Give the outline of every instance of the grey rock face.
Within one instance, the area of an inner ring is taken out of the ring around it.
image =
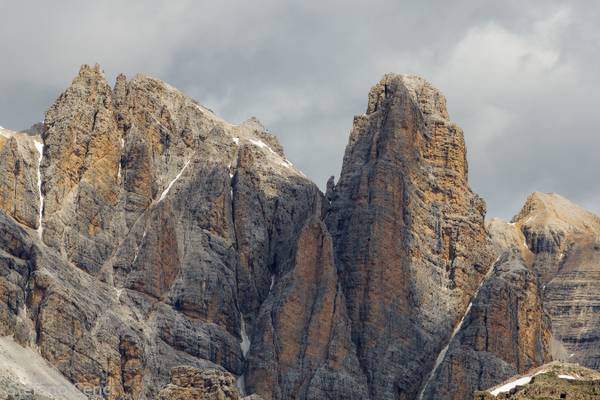
[[[252,344],[258,350],[252,352],[249,361],[251,366],[248,376],[249,387],[254,389],[265,398],[340,399],[367,399],[366,380],[358,362],[354,345],[350,339],[350,325],[346,310],[345,300],[339,284],[333,257],[332,241],[323,223],[315,218],[303,230],[298,240],[294,267],[280,278],[280,283],[272,289],[260,312],[256,327],[260,335],[254,335],[257,341]]]
[[[40,155],[36,147],[36,140],[40,140],[39,137],[35,139],[24,134],[2,131],[0,135],[0,175],[2,179],[0,183],[0,208],[21,224],[37,229],[39,224],[39,178],[37,173]]]

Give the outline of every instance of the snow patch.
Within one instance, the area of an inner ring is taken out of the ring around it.
[[[189,164],[191,160],[188,160],[184,166],[181,170],[176,176],[169,184],[165,190],[162,193],[159,199],[159,202],[163,201],[166,197],[171,188],[174,184],[181,176]]]
[[[293,164],[289,161],[290,160],[284,159],[280,164],[287,168],[293,168]]]
[[[571,375],[558,375],[558,378],[562,379],[571,380],[576,380],[577,378]]]
[[[243,314],[240,313],[240,331],[241,337],[240,348],[242,352],[244,359],[245,359],[250,348],[251,342],[246,332],[246,328],[244,319]],[[245,374],[242,374],[237,378],[236,383],[241,395],[244,396],[246,391],[245,390]]]
[[[245,358],[250,348],[251,342],[246,332],[246,328],[245,323],[243,316],[241,316],[241,336],[242,340],[240,344],[240,347],[243,355]]]
[[[279,156],[272,148],[263,142],[264,141],[258,140],[248,139],[252,144],[260,148],[269,150],[272,153],[278,156]]]
[[[541,370],[532,375],[525,376],[515,380],[507,383],[497,388],[490,392],[494,397],[501,393],[509,392],[510,391],[518,386],[528,385],[533,377],[548,372],[545,370]]]
[[[527,376],[518,379],[514,381],[508,383],[490,392],[493,396],[497,396],[498,394],[507,392],[511,391],[514,388],[518,386],[522,386],[530,383],[530,382],[532,378],[531,376]]]

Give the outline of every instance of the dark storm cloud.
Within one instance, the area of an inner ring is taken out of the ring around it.
[[[445,92],[452,117],[465,131],[469,153],[471,185],[488,201],[489,214],[509,217],[519,209],[529,191],[555,191],[593,210],[600,211],[600,188],[595,179],[600,166],[597,109],[600,85],[598,76],[600,31],[597,27],[600,6],[593,2],[515,1],[488,2],[474,1],[304,1],[300,2],[264,1],[110,1],[94,2],[68,1],[37,2],[0,0],[0,55],[0,125],[18,129],[43,118],[43,111],[68,84],[82,63],[100,62],[110,80],[118,73],[146,72],[174,85],[234,123],[255,115],[280,138],[290,159],[322,187],[329,175],[338,174],[353,115],[364,112],[368,90],[385,72],[418,73]]]

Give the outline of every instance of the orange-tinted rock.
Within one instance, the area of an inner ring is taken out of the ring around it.
[[[463,135],[461,129],[449,121],[443,96],[427,82],[414,76],[386,75],[382,81],[371,90],[366,114],[355,118],[339,182],[336,186],[327,223],[333,236],[337,263],[352,322],[352,338],[357,348],[361,366],[367,373],[370,397],[380,399],[414,399],[436,358],[463,314],[473,294],[495,258],[484,227],[485,204],[469,188]]]
[[[260,315],[256,329],[263,333],[253,345],[259,351],[253,351],[249,360],[251,368],[246,377],[247,387],[259,394],[266,399],[304,398],[308,399],[331,398],[362,399],[367,396],[366,382],[357,360],[354,346],[350,339],[350,329],[344,298],[341,292],[334,263],[332,242],[324,223],[313,219],[304,228],[298,240],[294,269],[282,277],[280,283],[269,296]]]

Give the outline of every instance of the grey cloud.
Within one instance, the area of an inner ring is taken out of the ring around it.
[[[20,2],[0,1],[0,55],[0,125],[19,129],[43,118],[44,110],[70,81],[81,63],[99,62],[112,80],[117,73],[148,73],[172,84],[234,123],[255,115],[280,138],[290,159],[322,187],[328,176],[338,174],[353,115],[364,111],[368,89],[386,72],[414,72],[430,80],[446,94],[453,119],[464,129],[469,150],[471,184],[488,202],[489,215],[508,218],[518,211],[529,191],[555,191],[599,213],[600,189],[595,181],[600,162],[596,150],[600,141],[595,130],[599,123],[595,108],[600,96],[598,71],[600,32],[596,25],[600,6],[593,2],[521,1],[486,2],[466,0],[451,2],[427,1],[315,1],[289,2],[276,0],[204,2],[185,0],[178,1]]]

